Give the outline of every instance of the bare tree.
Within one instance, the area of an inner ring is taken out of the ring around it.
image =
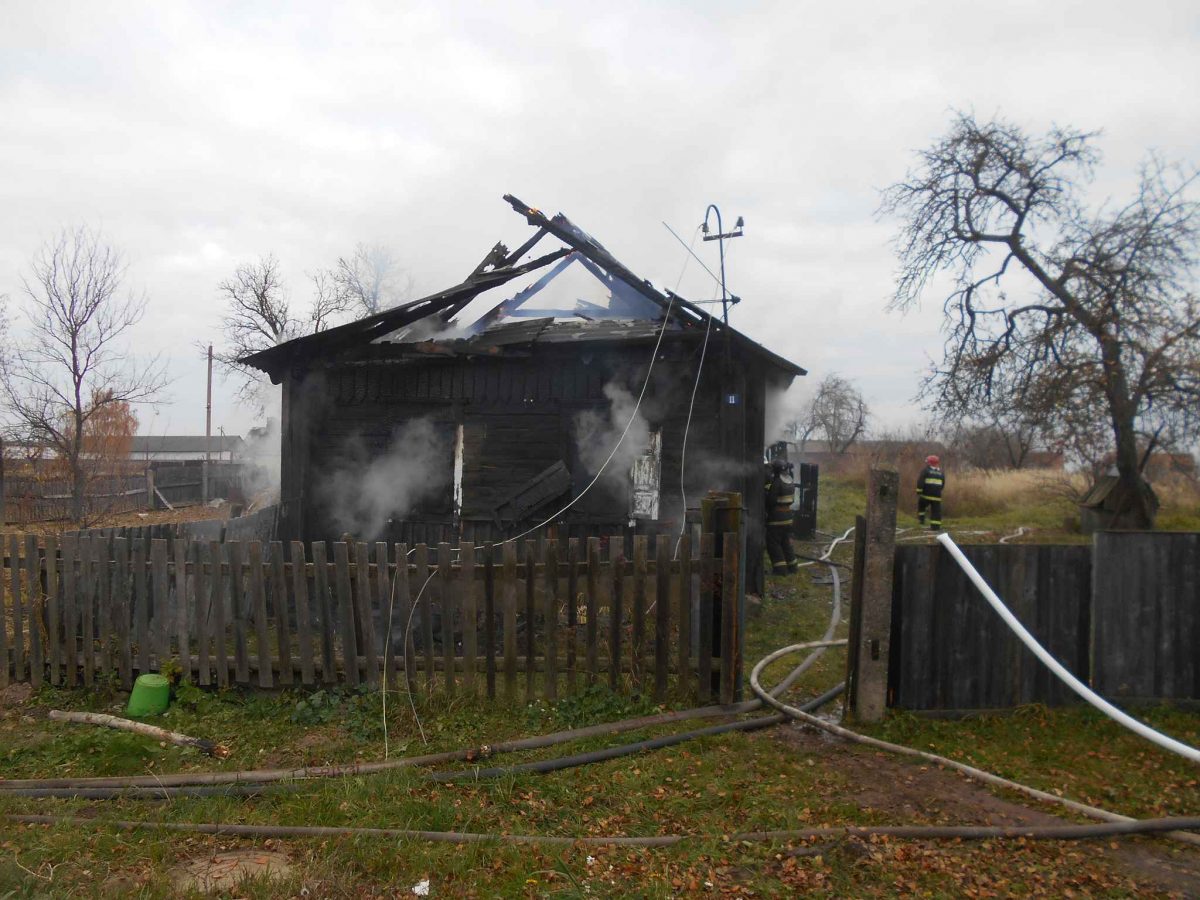
[[[65,465],[71,481],[71,516],[82,523],[88,513],[87,498],[92,466],[88,464],[88,436],[93,419],[106,417],[112,408],[128,408],[130,404],[153,401],[168,381],[156,358],[140,364],[124,349],[129,330],[144,316],[146,298],[121,292],[126,269],[120,253],[93,231],[83,226],[65,230],[46,244],[32,260],[30,276],[23,279],[28,325],[0,369],[0,384],[14,420],[25,433],[51,447]]]
[[[218,284],[218,292],[226,301],[228,311],[223,321],[224,345],[213,354],[226,373],[238,381],[237,394],[240,401],[264,407],[261,374],[241,366],[237,361],[243,357],[306,334],[317,333],[337,324],[358,306],[359,301],[341,283],[336,270],[320,270],[309,276],[312,283],[312,299],[306,310],[296,311],[292,305],[275,256],[270,254],[252,262],[239,265],[232,276]]]
[[[870,415],[868,407],[861,393],[854,384],[836,373],[831,373],[822,380],[803,414],[792,428],[802,448],[813,435],[820,435],[826,442],[830,452],[845,453],[853,443],[863,435]]]
[[[892,307],[905,310],[916,304],[935,274],[950,272],[957,284],[945,301],[948,320],[944,362],[930,374],[924,396],[968,414],[1000,397],[1019,406],[1049,380],[1057,384],[1056,408],[1098,397],[1108,419],[1122,490],[1129,498],[1128,523],[1152,525],[1157,504],[1140,471],[1139,436],[1152,441],[1169,429],[1194,426],[1193,413],[1200,395],[1200,304],[1191,289],[1197,242],[1197,205],[1184,195],[1193,181],[1152,158],[1143,168],[1135,197],[1123,206],[1087,210],[1082,191],[1099,158],[1092,135],[1058,127],[1037,138],[1004,121],[978,123],[972,115],[958,114],[946,136],[920,155],[919,167],[885,193],[882,210],[902,219],[898,248],[900,272]]]
[[[356,306],[362,315],[373,315],[381,310],[395,305],[408,297],[412,289],[412,279],[399,266],[398,261],[390,250],[379,244],[369,245],[359,242],[349,257],[340,257],[330,275],[349,304]]]

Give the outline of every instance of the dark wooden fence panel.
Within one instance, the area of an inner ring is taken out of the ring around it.
[[[599,679],[605,670],[616,690],[653,689],[657,697],[700,695],[702,662],[709,670],[730,668],[726,661],[692,655],[690,635],[679,630],[688,616],[671,610],[689,607],[694,579],[713,603],[712,573],[725,569],[726,584],[736,590],[737,560],[716,559],[711,535],[673,559],[672,542],[661,536],[651,549],[644,535],[634,539],[632,559],[620,539],[578,541],[533,541],[481,547],[440,543],[432,555],[427,545],[314,543],[310,550],[300,543],[167,539],[154,530],[112,529],[65,536],[60,540],[16,535],[4,542],[0,572],[0,682],[52,680],[69,686],[116,679],[127,687],[139,672],[159,670],[170,662],[197,684],[208,686],[343,683],[374,686],[411,684],[429,691],[495,696],[497,675],[502,669],[505,698],[516,699],[518,672],[524,670],[525,697],[552,699]]]
[[[1035,702],[1058,706],[1076,698],[1018,640],[986,602],[947,552],[936,546],[897,547],[894,576],[889,698],[891,705],[908,709],[945,709],[960,710],[1000,708]],[[1091,575],[1091,549],[1084,546],[966,545],[962,551],[1030,632],[1065,666],[1083,680],[1088,678]]]
[[[1093,591],[1096,626],[1092,638],[1093,686],[1099,693],[1116,698],[1200,698],[1200,533],[1176,533],[1101,532],[1095,536],[1096,558]]]

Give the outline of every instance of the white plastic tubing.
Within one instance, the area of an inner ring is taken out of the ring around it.
[[[1122,711],[1097,694],[1079,680],[1056,660],[1030,633],[1016,618],[973,566],[948,534],[942,533],[936,538],[947,550],[992,607],[1008,626],[1036,656],[1069,687],[1086,701],[1119,723],[1146,739],[1193,762],[1200,763],[1200,750],[1160,733]]]

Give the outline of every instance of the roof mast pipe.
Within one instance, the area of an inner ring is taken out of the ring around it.
[[[724,250],[723,246],[724,240],[743,236],[744,220],[742,216],[738,217],[735,224],[736,230],[728,233],[724,232],[719,208],[714,204],[709,204],[701,228],[704,235],[703,241],[719,241],[722,314],[724,324],[728,325],[728,306],[740,302],[740,298],[729,296],[726,288]],[[715,213],[717,222],[717,234],[710,234],[708,222],[710,213]]]

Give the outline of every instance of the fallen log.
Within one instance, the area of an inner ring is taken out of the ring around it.
[[[168,742],[180,746],[193,748],[213,757],[223,759],[231,755],[228,748],[213,741],[173,732],[151,725],[101,713],[50,710],[47,716],[50,720],[94,725],[132,732],[155,740]]]

